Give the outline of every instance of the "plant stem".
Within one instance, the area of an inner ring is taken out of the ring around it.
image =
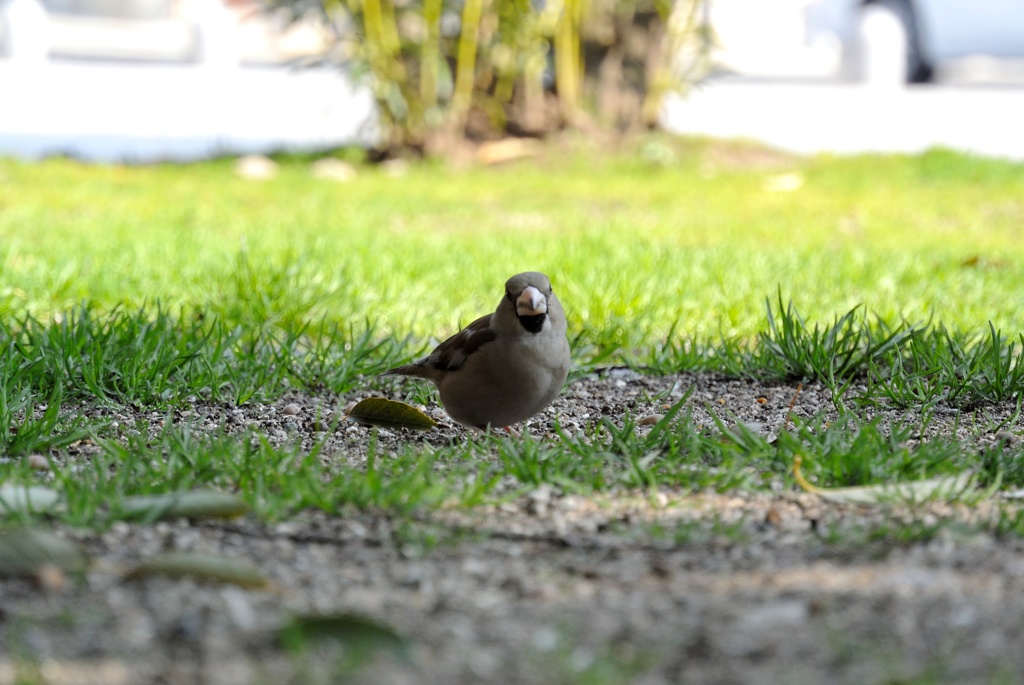
[[[480,22],[483,10],[483,0],[466,0],[463,10],[461,30],[458,49],[456,78],[452,102],[451,124],[454,131],[463,131],[471,104],[475,74]]]

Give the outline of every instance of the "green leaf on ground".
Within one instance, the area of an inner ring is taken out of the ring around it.
[[[130,571],[126,577],[135,580],[158,576],[181,578],[189,577],[197,580],[219,582],[260,589],[270,588],[270,582],[253,566],[245,561],[218,555],[188,552],[178,552],[161,555],[145,561]]]
[[[434,428],[437,424],[433,419],[412,405],[379,397],[371,397],[361,401],[348,413],[348,417],[360,423],[388,428],[409,428],[415,430],[428,430]]]
[[[122,503],[120,511],[125,518],[140,518],[148,520],[179,517],[200,518],[204,517],[217,518],[230,518],[240,516],[248,512],[250,508],[248,504],[236,495],[213,490],[195,490],[185,492],[127,497]]]
[[[407,639],[385,624],[365,617],[351,614],[335,614],[331,615],[301,615],[293,617],[281,630],[279,634],[282,644],[293,651],[301,649],[313,642],[333,641],[341,644],[355,653],[364,656],[376,651],[388,651],[402,658],[407,658],[409,647]]]
[[[85,568],[87,560],[83,553],[73,543],[46,530],[30,528],[22,528],[0,532],[0,576],[20,576],[33,575],[46,566],[54,566],[62,570],[71,571],[81,570]]]
[[[972,472],[964,472],[956,475],[911,481],[884,483],[875,485],[837,488],[821,488],[810,483],[803,475],[800,469],[802,459],[798,455],[794,460],[793,474],[801,488],[831,502],[840,503],[873,505],[877,504],[910,503],[931,500],[955,501],[962,498],[969,492],[976,490],[977,481],[976,474]]]

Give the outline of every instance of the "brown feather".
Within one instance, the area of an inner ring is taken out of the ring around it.
[[[411,364],[404,365],[387,371],[381,375],[404,375],[424,378],[432,380],[439,379],[443,374],[460,368],[468,357],[496,338],[496,333],[490,329],[491,314],[479,318],[443,342],[427,356]]]

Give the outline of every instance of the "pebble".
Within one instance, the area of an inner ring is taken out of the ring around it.
[[[493,572],[493,568],[489,560],[482,559],[473,557],[469,557],[462,562],[462,570],[466,575],[480,577],[485,577],[489,575]]]
[[[277,524],[274,528],[275,535],[289,536],[297,534],[302,528],[298,522],[292,521],[286,521]]]
[[[276,176],[278,171],[278,165],[272,160],[267,157],[260,155],[248,155],[240,158],[236,161],[235,168],[236,175],[242,178],[253,180],[268,180]]]
[[[616,643],[650,645],[653,658],[662,659],[664,642],[685,648],[692,682],[709,682],[723,660],[735,654],[788,668],[787,656],[798,652],[813,676],[833,667],[827,635],[820,653],[809,601],[821,601],[829,628],[874,631],[883,636],[897,614],[927,618],[930,626],[978,626],[1006,654],[1021,623],[1008,615],[1023,606],[1014,590],[1024,576],[1019,541],[943,530],[931,542],[894,545],[881,560],[821,553],[822,543],[808,528],[808,519],[822,520],[824,529],[892,522],[892,512],[836,506],[792,489],[780,477],[774,493],[695,493],[667,486],[653,494],[616,488],[596,497],[562,494],[558,487],[538,488],[514,500],[463,511],[442,509],[426,515],[465,521],[467,529],[506,532],[510,538],[467,535],[432,552],[415,534],[413,545],[383,512],[302,512],[286,522],[207,522],[193,526],[112,522],[106,531],[77,538],[93,559],[84,611],[70,573],[60,602],[73,603],[71,615],[107,615],[101,632],[56,625],[55,634],[77,654],[108,653],[112,643],[134,664],[152,661],[155,681],[181,667],[165,638],[199,638],[214,669],[221,655],[275,649],[262,630],[285,619],[288,611],[364,612],[438,651],[415,664],[428,670],[422,680],[456,681],[442,664],[457,664],[464,675],[469,653],[501,646],[492,664],[487,656],[469,665],[490,679],[517,680],[516,659],[569,669],[594,663],[595,654],[575,645]],[[695,423],[714,427],[706,404],[725,397],[730,423],[761,431],[784,425],[793,389],[716,378],[631,376],[612,370],[610,380],[574,381],[551,410],[566,433],[584,435],[605,417],[647,410],[639,425],[656,424],[671,393],[697,387],[682,414],[692,410]],[[126,584],[117,571],[147,557],[173,549],[195,549],[251,558],[282,588],[284,596],[209,583],[158,578]],[[266,435],[289,423],[279,416],[315,418],[313,396],[275,407],[246,406],[239,411],[203,404],[195,419],[178,413],[181,422],[206,432],[236,416]],[[321,459],[329,468],[361,465],[372,428],[349,424],[326,440]],[[393,454],[415,440],[415,450],[473,436],[451,426],[432,433],[378,432],[380,455]],[[827,394],[805,389],[800,397],[801,412],[830,411]],[[943,525],[944,517],[960,515],[928,505],[912,520]],[[38,592],[17,602],[42,614],[53,600]],[[521,493],[522,483],[506,476],[494,494]],[[287,439],[310,440],[314,421],[292,419],[302,433]],[[920,641],[917,623],[898,648],[912,649]],[[140,413],[120,417],[123,426],[133,427],[151,419]],[[655,523],[669,536],[665,545],[646,536]],[[1022,441],[1015,428],[985,439]],[[710,533],[736,521],[743,533]],[[70,473],[88,460],[68,455]],[[245,682],[217,676],[206,672],[208,682]],[[986,682],[985,673],[970,671],[976,682]],[[518,639],[501,643],[497,630]],[[331,398],[339,409],[350,397]],[[629,405],[626,395],[648,398]],[[101,682],[143,682],[139,677]],[[928,649],[911,655],[928,659]],[[695,457],[693,468],[708,469]],[[628,380],[625,391],[613,381]]]
[[[351,164],[342,160],[328,157],[317,160],[311,165],[311,173],[316,178],[329,180],[337,182],[349,182],[355,179],[357,175],[357,169]]]
[[[33,470],[44,471],[50,470],[50,462],[46,457],[40,454],[30,454],[26,459],[29,467]]]
[[[381,169],[388,177],[396,178],[405,176],[409,170],[409,163],[406,159],[396,158],[394,159],[390,159],[380,164]]]
[[[534,631],[531,637],[532,646],[539,651],[544,652],[548,652],[552,651],[558,646],[559,640],[559,635],[554,629],[548,626],[541,626]]]
[[[40,590],[47,594],[58,594],[64,589],[66,578],[60,567],[53,564],[43,564],[36,569],[35,574],[35,580],[36,584]]]
[[[228,586],[221,590],[221,595],[227,610],[227,614],[235,626],[243,632],[251,632],[257,624],[257,618],[256,613],[245,591],[235,587]]]
[[[1004,447],[1009,447],[1014,445],[1018,437],[1012,433],[1008,431],[999,431],[995,437],[997,441],[1002,443]]]
[[[368,529],[362,524],[357,521],[349,521],[348,526],[350,533],[355,537],[359,539],[364,539],[368,537],[370,533]]]
[[[300,414],[303,411],[300,405],[296,403],[290,403],[281,408],[281,413],[288,416],[292,416]]]

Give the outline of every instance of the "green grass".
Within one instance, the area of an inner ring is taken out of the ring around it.
[[[301,159],[283,159],[279,178],[262,183],[236,179],[227,160],[182,167],[85,166],[60,159],[30,165],[0,160],[0,481],[30,482],[39,479],[19,457],[37,452],[63,453],[87,436],[101,448],[89,461],[68,457],[52,476],[67,505],[57,516],[71,524],[102,526],[118,517],[118,503],[128,495],[210,486],[238,492],[266,519],[283,519],[309,507],[337,514],[355,506],[404,513],[454,504],[470,506],[546,484],[586,494],[773,487],[789,481],[793,456],[808,455],[805,471],[822,486],[860,485],[979,469],[984,482],[1024,488],[1024,449],[1008,441],[979,452],[960,439],[922,440],[930,415],[940,406],[967,414],[1012,401],[1019,410],[1005,430],[1016,430],[1024,387],[1024,277],[1024,166],[935,151],[917,157],[793,158],[739,145],[655,139],[677,162],[661,166],[627,153],[603,157],[577,150],[551,153],[537,162],[495,169],[452,170],[429,162],[396,179],[369,167],[348,185],[314,179]],[[798,420],[772,443],[722,419],[714,430],[698,425],[678,403],[652,431],[638,430],[633,417],[598,417],[581,435],[562,431],[559,440],[479,438],[439,448],[411,446],[398,455],[370,454],[359,466],[319,459],[322,447],[273,446],[261,435],[199,435],[173,422],[154,435],[144,425],[128,433],[74,413],[82,403],[163,412],[205,401],[229,406],[275,399],[290,391],[340,394],[379,387],[376,375],[493,307],[506,276],[526,268],[548,271],[569,315],[576,375],[603,365],[626,364],[650,373],[707,371],[785,381],[821,381],[830,391],[841,421]],[[863,417],[862,408],[881,405],[920,411],[919,424],[891,429]],[[803,184],[795,192],[771,192],[769,178],[780,173],[799,174]]]
[[[820,486],[836,487],[874,484],[977,471],[982,484],[1024,488],[1024,447],[999,442],[979,452],[962,439],[920,440],[915,426],[888,427],[847,414],[828,424],[819,417],[796,419],[773,440],[721,421],[717,427],[701,426],[683,411],[681,399],[651,431],[638,431],[631,416],[621,422],[604,417],[579,436],[562,432],[560,440],[542,440],[527,433],[520,437],[481,436],[429,449],[411,443],[398,453],[380,453],[372,436],[365,457],[353,464],[342,458],[321,459],[323,442],[303,451],[297,444],[273,445],[259,434],[197,433],[187,424],[170,420],[155,434],[146,425],[96,428],[99,452],[87,461],[68,459],[54,466],[50,486],[63,494],[64,507],[54,515],[72,525],[103,527],[123,517],[120,504],[127,496],[211,487],[240,494],[262,520],[282,520],[309,508],[339,515],[357,509],[387,510],[401,516],[445,506],[469,507],[510,498],[547,484],[565,492],[596,495],[742,489],[759,491],[790,482],[794,457],[806,455],[804,473]],[[25,461],[17,460],[0,466],[5,481],[29,483],[37,479]]]
[[[304,163],[285,162],[278,178],[264,183],[236,179],[228,161],[185,167],[90,167],[58,160],[29,165],[0,161],[0,270],[0,311],[6,320],[28,313],[46,321],[84,301],[104,309],[158,302],[168,311],[221,317],[230,325],[259,326],[374,322],[382,333],[423,337],[452,329],[494,306],[506,275],[533,267],[550,273],[569,313],[572,329],[592,343],[647,348],[673,327],[680,336],[754,336],[763,324],[763,300],[781,290],[811,320],[829,319],[858,305],[888,321],[939,321],[953,328],[980,332],[991,320],[1001,331],[1024,331],[1019,274],[1024,263],[1019,227],[1024,216],[1024,166],[933,152],[920,157],[770,158],[774,168],[761,170],[762,152],[702,143],[681,143],[673,166],[653,166],[628,155],[603,159],[582,153],[557,155],[533,165],[454,171],[428,163],[397,179],[371,168],[347,185],[313,179]],[[769,192],[764,183],[780,171],[798,173],[805,182],[795,193]]]

